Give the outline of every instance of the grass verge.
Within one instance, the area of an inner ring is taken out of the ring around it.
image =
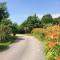
[[[11,42],[8,42],[4,43],[0,43],[0,52],[1,52],[8,49]]]

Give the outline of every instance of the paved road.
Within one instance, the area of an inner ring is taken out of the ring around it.
[[[45,60],[44,53],[44,51],[42,43],[41,43],[35,38],[31,36],[22,36],[17,38],[17,42],[9,46],[11,47],[7,50],[3,52],[0,52],[0,60]]]

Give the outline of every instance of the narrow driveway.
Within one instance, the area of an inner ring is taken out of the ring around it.
[[[43,44],[40,42],[35,38],[31,36],[22,36],[17,38],[17,42],[12,44],[12,45],[9,46],[11,47],[7,50],[3,52],[0,52],[0,60],[45,60],[44,53]]]

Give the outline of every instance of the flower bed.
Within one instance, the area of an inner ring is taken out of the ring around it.
[[[34,29],[31,31],[36,32],[42,32],[46,35],[44,36],[45,44],[45,50],[46,56],[46,60],[60,60],[60,26],[58,25],[54,25],[56,26],[50,26],[45,29],[41,28],[43,29],[39,30],[36,28],[36,30]],[[43,39],[42,38],[42,40],[43,40]]]

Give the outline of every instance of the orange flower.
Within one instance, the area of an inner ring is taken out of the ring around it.
[[[48,42],[48,46],[51,47],[55,47],[56,45],[56,43],[50,42]]]
[[[59,36],[57,34],[54,38],[58,40],[59,40]]]
[[[52,34],[50,35],[54,35],[53,36],[58,34],[54,31],[50,33]]]
[[[56,59],[56,60],[60,60],[60,56],[59,55]]]

